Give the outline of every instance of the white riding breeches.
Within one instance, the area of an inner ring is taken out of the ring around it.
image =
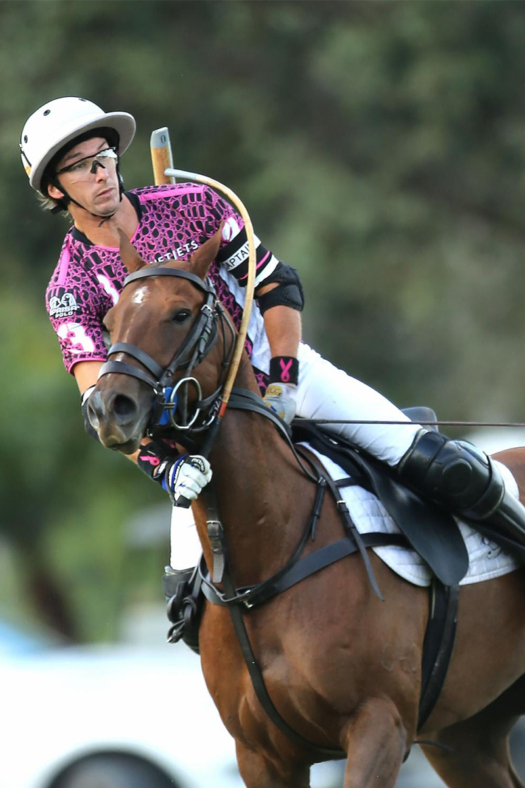
[[[171,550],[170,563],[173,569],[183,570],[195,566],[198,562],[202,553],[202,550],[196,527],[193,513],[191,508],[185,509],[178,507],[173,507],[171,518],[171,528],[170,532],[171,542]]]
[[[374,456],[392,466],[396,465],[411,446],[421,426],[412,422],[390,401],[370,387],[339,369],[322,357],[305,343],[301,343],[298,351],[299,367],[299,381],[297,395],[297,416],[310,419],[331,419],[377,421],[403,421],[403,425],[341,424],[325,425],[328,430],[345,437]]]
[[[299,380],[297,392],[297,416],[310,419],[331,419],[377,421],[402,421],[402,425],[340,424],[325,425],[327,429],[347,438],[368,452],[390,465],[395,466],[411,446],[421,425],[413,423],[395,406],[378,392],[334,366],[306,344],[301,342],[299,349]],[[195,565],[198,561],[202,552],[191,509],[187,510],[173,507],[171,524],[171,566],[175,569],[186,569]]]

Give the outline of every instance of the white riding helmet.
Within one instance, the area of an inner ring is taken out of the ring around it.
[[[22,131],[20,145],[22,162],[31,186],[36,190],[42,192],[42,176],[47,166],[57,152],[76,137],[90,130],[100,128],[111,128],[118,134],[119,140],[117,151],[120,156],[128,148],[135,134],[136,124],[132,115],[122,112],[105,113],[100,107],[90,101],[77,97],[62,97],[54,100],[42,106],[31,115],[26,122]]]

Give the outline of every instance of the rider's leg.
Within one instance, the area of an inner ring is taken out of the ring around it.
[[[376,421],[401,421],[402,425],[382,424],[332,424],[325,426],[328,430],[346,438],[379,459],[394,467],[409,449],[421,426],[411,422],[397,407],[375,390],[336,367],[313,350],[308,345],[301,343],[299,350],[299,382],[297,394],[297,415],[304,418]]]
[[[171,545],[170,565],[173,570],[182,571],[197,564],[201,556],[202,550],[195,523],[195,519],[191,508],[186,509],[179,507],[173,507],[171,518],[171,527],[170,531]]]
[[[193,514],[191,508],[187,509],[176,507],[172,508],[170,535],[171,539],[171,550],[170,565],[165,567],[165,573],[163,579],[163,588],[167,602],[177,595],[180,596],[186,590],[185,586],[190,579],[199,560],[202,551],[196,528]]]
[[[474,521],[481,530],[484,521],[496,526],[505,535],[521,544],[525,544],[525,508],[506,487],[497,463],[472,444],[459,440],[452,440],[441,434],[421,429],[409,450],[398,465],[400,479],[407,486],[444,505],[465,518]]]
[[[171,551],[170,566],[165,567],[165,573],[163,577],[163,589],[168,605],[167,611],[168,617],[173,624],[180,624],[180,635],[193,650],[198,650],[198,628],[197,615],[191,616],[191,610],[186,610],[183,601],[192,592],[196,573],[195,570],[202,553],[192,510],[173,506],[171,521]],[[183,625],[183,618],[185,614],[186,618]]]
[[[470,444],[449,439],[440,433],[423,429],[418,425],[409,421],[405,415],[379,393],[335,367],[305,345],[301,345],[297,405],[297,415],[306,418],[387,421],[405,422],[399,425],[352,424],[328,425],[328,429],[349,439],[363,449],[392,466],[398,468],[400,480],[424,496],[446,506],[459,515],[478,522],[481,531],[484,520],[496,525],[501,531],[525,545],[525,509],[511,492],[507,491],[497,465],[482,452]]]

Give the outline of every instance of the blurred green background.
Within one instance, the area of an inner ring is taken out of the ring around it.
[[[83,96],[110,110],[130,111],[138,121],[138,137],[122,162],[127,188],[151,183],[150,131],[168,125],[177,166],[222,180],[241,197],[264,244],[301,272],[306,294],[304,338],[337,364],[380,390],[402,407],[428,403],[444,419],[524,421],[521,351],[525,331],[523,254],[525,250],[525,4],[517,2],[380,1],[344,2],[115,0],[72,2],[65,0],[0,0],[0,123],[2,283],[0,291],[2,405],[0,557],[0,608],[22,617],[51,624],[74,641],[110,640],[118,636],[121,614],[128,606],[161,602],[160,577],[168,556],[169,505],[164,495],[123,458],[105,450],[84,434],[76,382],[66,374],[44,306],[44,289],[56,263],[67,221],[41,212],[20,164],[18,141],[25,118],[44,102],[65,95]],[[162,506],[160,535],[147,511]]]

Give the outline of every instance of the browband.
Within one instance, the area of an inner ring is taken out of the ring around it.
[[[174,276],[186,279],[190,281],[206,293],[214,292],[212,286],[206,283],[196,275],[190,272],[179,269],[161,267],[149,265],[128,275],[123,283],[123,287],[136,280],[153,276]]]

